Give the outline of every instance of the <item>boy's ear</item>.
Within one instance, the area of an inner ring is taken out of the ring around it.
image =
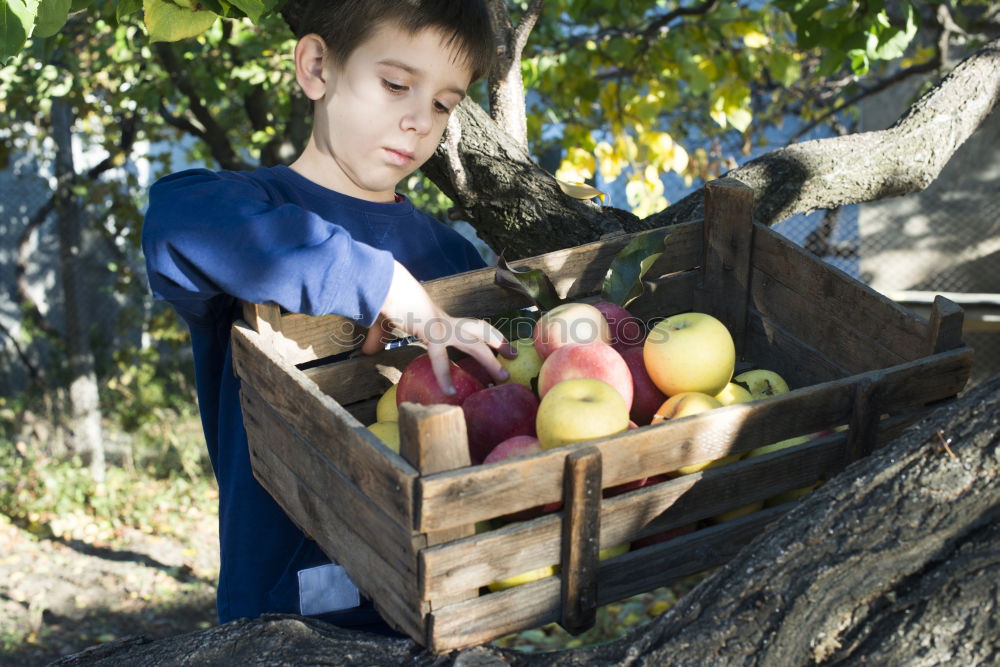
[[[309,34],[304,36],[297,42],[294,53],[297,81],[308,98],[315,101],[320,99],[326,94],[326,73],[324,69],[326,48],[325,43],[321,37],[315,34]]]

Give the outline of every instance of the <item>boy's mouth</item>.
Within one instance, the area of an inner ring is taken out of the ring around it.
[[[408,151],[390,148],[386,147],[384,150],[390,162],[399,166],[405,166],[412,162],[414,158],[414,153]]]

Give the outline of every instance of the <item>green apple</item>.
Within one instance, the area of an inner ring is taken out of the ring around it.
[[[378,421],[366,427],[373,433],[388,447],[398,454],[400,450],[400,436],[398,422],[394,421]]]
[[[631,545],[630,541],[621,544],[599,550],[599,562],[620,556],[630,551]]]
[[[398,422],[398,408],[396,398],[396,391],[397,385],[393,384],[379,399],[376,406],[376,420],[379,422],[385,422],[389,421]]]
[[[778,442],[756,448],[750,451],[745,458],[750,458],[760,456],[806,443],[817,438],[827,435],[833,431],[824,431],[817,433],[789,438]],[[770,507],[799,498],[820,485],[818,481],[810,485],[785,492],[769,498],[765,502],[765,506]]]
[[[669,396],[685,392],[695,391],[713,396],[722,391],[732,377],[735,366],[735,347],[731,334],[723,323],[711,315],[695,312],[689,312],[671,316],[657,323],[650,331],[643,345],[644,362],[650,377],[659,389]]]
[[[745,386],[751,394],[755,401],[789,392],[789,387],[785,380],[776,372],[764,369],[756,369],[741,373],[733,378],[733,382]]]
[[[558,383],[550,389],[540,403],[536,417],[536,434],[543,449],[555,448],[572,443],[604,437],[627,430],[629,426],[629,411],[623,398],[615,388],[603,381],[589,378],[575,378]]]
[[[542,365],[542,359],[535,348],[533,338],[522,338],[511,341],[510,345],[517,351],[517,356],[511,360],[499,354],[495,355],[500,365],[508,371],[511,376],[504,383],[518,383],[532,389],[532,380],[538,376]]]
[[[733,382],[729,382],[719,393],[714,396],[723,406],[733,405],[739,403],[747,403],[753,400],[752,394],[745,388]]]

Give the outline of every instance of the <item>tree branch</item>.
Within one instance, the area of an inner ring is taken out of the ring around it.
[[[892,126],[885,130],[804,142],[770,152],[743,165],[727,174],[753,187],[756,193],[755,217],[762,223],[771,225],[797,214],[902,195],[923,190],[935,179],[954,153],[982,123],[1000,101],[1000,40],[995,40],[967,58],[919,100]],[[702,215],[701,205],[703,194],[700,188],[666,209],[642,221],[644,226],[651,228],[698,218]]]

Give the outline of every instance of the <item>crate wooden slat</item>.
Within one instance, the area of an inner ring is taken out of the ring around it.
[[[628,306],[632,314],[646,321],[697,309],[720,317],[733,332],[742,365],[754,364],[780,372],[794,389],[786,394],[486,466],[469,466],[461,410],[403,406],[402,456],[391,452],[362,425],[374,420],[376,401],[396,373],[421,350],[410,347],[336,361],[316,361],[357,347],[362,335],[348,319],[283,314],[274,306],[248,304],[233,332],[234,366],[242,381],[245,418],[256,475],[296,522],[342,564],[390,622],[435,652],[472,645],[556,620],[579,632],[592,622],[595,607],[722,564],[791,505],[771,507],[719,524],[720,515],[826,479],[962,389],[971,370],[971,351],[961,342],[962,310],[942,298],[926,321],[811,256],[767,228],[750,223],[750,190],[725,179],[709,184],[705,220],[643,233],[665,235],[664,251],[646,275],[643,294]],[[625,235],[512,263],[545,270],[563,297],[594,302],[611,260],[634,236]],[[453,315],[491,317],[528,306],[524,299],[494,286],[492,269],[426,282],[429,293]],[[677,468],[791,438],[821,432],[830,433],[799,446],[678,477]],[[695,532],[594,564],[594,551],[692,525]],[[473,534],[473,524],[560,500],[564,510]],[[487,592],[491,582],[550,565],[562,568],[557,575],[498,592]],[[599,500],[596,491],[662,473],[676,478]]]

